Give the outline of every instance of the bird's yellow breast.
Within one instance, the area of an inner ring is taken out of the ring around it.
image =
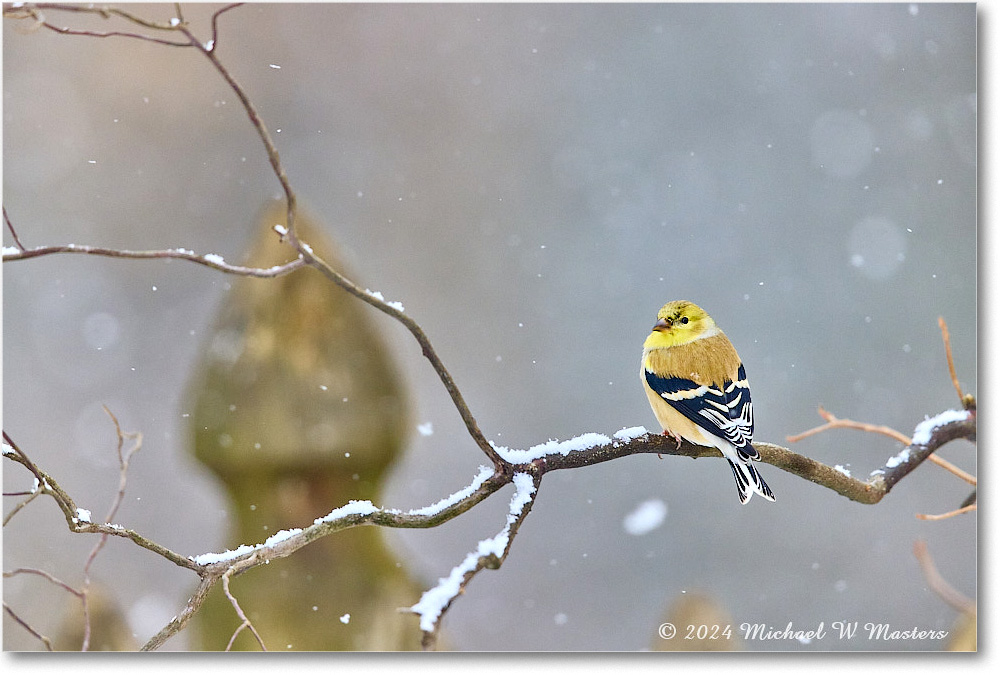
[[[644,350],[643,367],[662,377],[679,377],[692,380],[698,384],[721,385],[728,380],[734,380],[740,365],[740,359],[735,349],[723,332],[719,331],[714,335],[675,346],[662,348],[651,348],[648,344]]]

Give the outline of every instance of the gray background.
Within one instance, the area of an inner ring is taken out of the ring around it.
[[[910,431],[924,416],[958,405],[947,375],[937,316],[949,321],[960,380],[976,392],[976,20],[975,5],[247,6],[221,18],[219,55],[242,83],[274,133],[293,186],[343,247],[361,283],[401,302],[432,338],[489,438],[512,447],[655,422],[637,380],[639,348],[661,303],[685,297],[707,308],[739,348],[753,386],[757,440],[776,442],[818,423],[817,404],[843,416]],[[806,628],[838,620],[949,630],[956,613],[926,588],[910,548],[925,538],[943,576],[970,597],[976,594],[976,515],[929,523],[913,516],[955,509],[970,489],[934,466],[922,466],[878,506],[863,506],[765,465],[762,471],[779,500],[739,506],[728,467],[718,461],[641,456],[548,477],[503,569],[479,575],[445,620],[450,643],[458,649],[645,649],[654,645],[663,609],[683,591],[707,590],[740,621]],[[60,36],[4,21],[4,202],[26,245],[73,242],[128,248],[182,247],[239,260],[260,206],[279,192],[262,149],[232,93],[199,53],[126,40]],[[146,437],[119,521],[186,555],[221,549],[228,520],[218,486],[188,455],[182,391],[229,279],[186,262],[131,262],[63,256],[4,265],[4,428],[94,514],[103,513],[117,485],[112,432],[101,403]],[[408,508],[429,504],[470,482],[482,460],[430,368],[404,329],[379,317],[415,400],[415,422],[433,422],[433,436],[414,435],[385,492],[385,506]],[[124,542],[112,542],[94,567],[97,580],[112,584],[141,642],[176,614],[194,585],[192,577]],[[503,525],[506,491],[436,531],[390,532],[393,547],[427,586]],[[4,569],[33,565],[76,583],[93,539],[69,535],[52,504],[41,500],[4,529]],[[864,476],[899,450],[889,439],[841,430],[803,442],[793,449]],[[48,609],[69,601],[40,582],[5,581],[4,600],[46,629]],[[749,645],[750,649],[937,649],[937,642],[826,641]],[[625,532],[623,518],[645,499],[663,499],[669,512],[661,527],[640,537]],[[4,617],[5,649],[35,649],[38,645]],[[975,474],[974,448],[959,442],[941,454]],[[4,491],[28,487],[24,472],[4,461]],[[210,7],[191,6],[186,16],[207,40]],[[55,22],[107,30],[109,25],[70,16]],[[166,20],[171,8],[151,5],[142,12]]]

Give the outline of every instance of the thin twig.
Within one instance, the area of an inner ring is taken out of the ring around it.
[[[958,379],[956,373],[952,351],[950,343],[950,334],[946,323],[943,317],[939,317],[938,322],[942,335],[949,372],[952,383],[958,395],[960,401],[964,404],[965,398]]]
[[[34,637],[42,642],[46,648],[47,651],[54,651],[50,639],[38,632],[10,608],[5,601],[3,604],[3,608],[12,619],[21,626]]]
[[[189,47],[189,44],[181,42],[175,42],[161,38],[142,34],[123,31],[111,31],[103,32],[57,26],[41,19],[38,24],[47,29],[63,35],[84,36],[98,38],[121,37],[135,39],[172,47]]]
[[[147,19],[123,9],[105,5],[101,6],[90,4],[40,3],[32,3],[21,8],[15,7],[10,8],[11,11],[48,10],[89,14],[96,14],[105,19],[117,17],[146,28],[156,30],[171,31],[176,30],[176,26],[169,22],[159,22]]]
[[[838,418],[820,406],[817,412],[827,423],[792,436],[786,436],[787,442],[794,443],[802,440],[807,437],[829,430],[839,428],[852,429],[885,435],[906,445],[910,444],[911,438],[890,427],[858,422],[847,419]]]
[[[39,488],[42,493],[53,497],[63,514],[69,528],[73,533],[90,534],[106,534],[126,538],[177,565],[198,572],[202,571],[202,567],[187,557],[179,554],[147,538],[132,530],[111,524],[98,524],[80,519],[76,504],[54,478],[37,467],[32,461],[9,436],[5,430],[2,437],[12,449],[12,453],[4,453],[3,457],[21,464],[33,474],[39,483]]]
[[[928,586],[949,605],[959,611],[974,616],[978,615],[976,603],[952,587],[939,573],[929,552],[925,540],[914,541],[913,552],[919,563]]]
[[[278,179],[286,198],[287,219],[286,224],[290,242],[301,254],[312,249],[301,249],[294,227],[296,197],[284,168],[280,160],[277,148],[267,128],[255,106],[243,89],[216,55],[216,22],[219,15],[237,5],[231,5],[221,9],[213,15],[213,37],[211,42],[206,44],[200,42],[187,26],[182,25],[177,28],[188,38],[191,45],[197,48],[210,62],[224,79],[240,100],[242,105],[264,146],[274,173]]]
[[[32,568],[18,568],[8,572],[3,572],[3,578],[10,578],[21,575],[33,575],[41,577],[85,602],[86,597],[85,593],[74,588],[57,578],[53,575],[43,570]],[[48,651],[53,651],[50,640],[32,628],[27,622],[22,619],[4,602],[4,607],[8,614],[20,625],[35,638],[41,640]]]
[[[227,652],[231,651],[232,646],[240,632],[245,629],[249,629],[254,636],[263,651],[268,651],[261,637],[252,623],[245,614],[235,596],[231,593],[229,584],[233,571],[232,567],[223,574],[222,579],[224,592],[242,622],[239,627],[235,630],[228,643],[225,650]]]
[[[6,526],[15,515],[42,493],[36,486],[35,490],[28,492],[4,493],[3,496],[17,496],[28,495],[27,498],[15,505],[9,513],[4,516],[3,522],[3,526]]]
[[[928,521],[935,521],[947,519],[973,511],[977,511],[977,504],[973,503],[955,510],[941,514],[937,514],[933,515],[929,514],[915,514],[917,519]]]
[[[40,569],[30,568],[19,568],[12,570],[3,572],[3,578],[10,578],[21,575],[33,575],[42,577],[54,585],[59,587],[77,597],[82,597],[83,592],[72,587],[67,583],[62,581],[50,573]]]
[[[80,254],[129,259],[180,259],[193,262],[229,274],[261,278],[270,278],[282,276],[305,266],[305,261],[300,257],[286,263],[268,268],[257,268],[227,263],[222,257],[214,254],[200,255],[186,249],[140,250],[127,250],[75,244],[44,246],[3,253],[3,262],[9,262],[56,254]]]
[[[217,45],[218,27],[217,28],[218,19],[222,14],[240,6],[245,3],[233,3],[222,8],[213,13],[211,20],[211,25],[212,35],[211,42],[213,49]]]
[[[16,247],[22,251],[26,249],[21,243],[17,233],[12,224],[4,205],[2,208],[2,214],[6,225],[13,238]]]
[[[117,439],[116,450],[119,466],[119,488],[105,518],[105,523],[113,522],[124,497],[127,481],[128,466],[132,455],[142,447],[142,434],[138,432],[124,432],[117,418],[106,406],[102,406],[105,412],[111,419],[114,425]],[[98,540],[85,561],[83,573],[83,593],[82,598],[84,626],[82,647],[80,651],[88,651],[90,642],[91,630],[89,607],[90,569],[97,556],[107,543],[109,534],[103,533]],[[126,439],[134,441],[133,445],[123,454],[123,449]]]
[[[885,435],[905,445],[910,445],[912,439],[901,432],[884,425],[874,425],[836,417],[821,406],[818,409],[818,413],[827,423],[792,436],[786,436],[786,440],[790,443],[798,442],[810,436],[836,428],[852,429]],[[976,478],[939,456],[932,454],[927,458],[930,462],[943,468],[969,483],[976,485]]]
[[[977,485],[977,478],[968,473],[946,460],[940,457],[935,453],[928,458],[929,461],[946,470],[968,483],[972,485]]]

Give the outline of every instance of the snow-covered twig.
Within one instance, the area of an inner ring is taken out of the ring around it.
[[[306,263],[300,257],[287,263],[267,268],[256,268],[230,264],[217,254],[212,253],[200,255],[186,249],[181,248],[154,250],[127,250],[76,244],[42,246],[24,249],[12,247],[3,247],[2,262],[10,262],[57,254],[79,254],[130,259],[180,259],[189,261],[229,274],[262,278],[269,278],[282,276],[303,267]]]
[[[420,600],[408,610],[420,616],[420,628],[423,632],[422,646],[426,649],[433,649],[436,643],[442,618],[458,595],[462,593],[467,585],[477,573],[486,568],[495,569],[499,568],[508,555],[512,541],[533,503],[533,496],[537,491],[537,479],[526,473],[515,473],[512,479],[515,486],[504,527],[497,535],[480,541],[476,549],[468,554],[462,562],[453,568],[448,576],[440,579],[436,586],[424,592]]]

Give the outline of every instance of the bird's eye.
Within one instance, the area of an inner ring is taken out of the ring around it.
[[[682,317],[680,321],[683,324],[687,324],[689,321],[688,317],[684,316],[686,317]]]

